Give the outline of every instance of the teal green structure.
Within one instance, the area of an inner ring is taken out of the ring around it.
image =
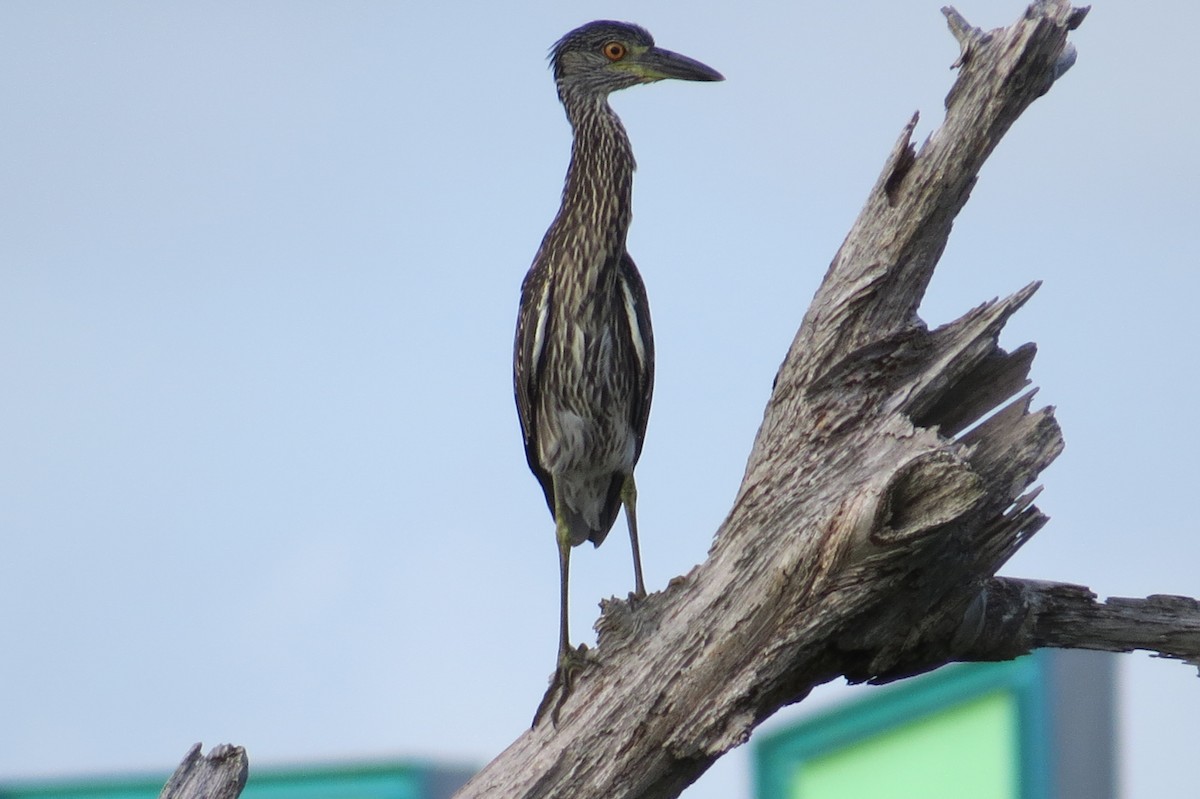
[[[821,714],[755,741],[753,754],[756,799],[999,799],[1111,799],[1115,798],[1113,656],[1102,653],[1044,650],[1010,662],[950,666]]]
[[[473,773],[471,769],[451,768],[405,762],[256,769],[253,765],[241,799],[448,799]],[[0,799],[156,799],[170,774],[164,773],[136,777],[30,781],[19,783],[0,783]]]

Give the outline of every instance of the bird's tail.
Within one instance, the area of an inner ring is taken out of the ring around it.
[[[602,541],[606,533],[597,530],[587,523],[582,513],[568,506],[565,510],[565,519],[569,533],[570,546],[577,546],[590,539],[597,545]]]
[[[624,481],[624,476],[619,474],[609,478],[609,484],[602,493],[588,497],[592,505],[590,514],[578,509],[570,499],[565,503],[564,514],[569,533],[569,538],[571,546],[577,546],[589,540],[597,547],[603,542],[614,524],[621,506],[620,491]]]

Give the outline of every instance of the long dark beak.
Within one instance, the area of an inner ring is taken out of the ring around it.
[[[719,72],[700,62],[678,53],[656,47],[652,47],[638,57],[637,64],[644,76],[648,80],[676,79],[694,81],[721,81],[725,79]]]

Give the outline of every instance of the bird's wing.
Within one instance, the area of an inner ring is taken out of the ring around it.
[[[631,422],[637,435],[636,460],[640,455],[647,425],[652,399],[654,371],[654,342],[647,294],[641,277],[631,257],[626,253],[621,261],[620,282],[623,303],[630,329],[635,367],[635,401],[633,405]]]
[[[535,264],[523,279],[514,348],[513,375],[515,397],[528,465],[541,484],[550,510],[554,513],[553,483],[549,474],[542,466],[538,458],[537,423],[538,392],[551,300],[550,284],[544,266]]]

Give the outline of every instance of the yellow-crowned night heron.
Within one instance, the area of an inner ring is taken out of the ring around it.
[[[528,464],[540,483],[555,521],[560,565],[560,636],[556,675],[535,719],[535,724],[558,689],[553,718],[569,693],[579,654],[570,647],[568,627],[568,580],[570,548],[589,540],[597,547],[608,534],[623,503],[629,524],[637,597],[645,596],[638,545],[633,470],[641,452],[651,400],[654,363],[653,336],[644,284],[626,249],[635,162],[626,132],[606,100],[612,91],[665,79],[722,81],[720,73],[690,58],[655,47],[651,34],[636,25],[598,20],[570,32],[553,46],[550,59],[559,95],[573,130],[573,145],[559,212],[546,233],[522,286],[514,355],[514,387]]]

